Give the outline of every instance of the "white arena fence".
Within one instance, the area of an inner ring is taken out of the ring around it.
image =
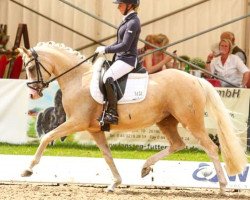
[[[32,156],[0,155],[0,160],[6,161],[1,163],[0,168],[3,173],[0,174],[0,183],[28,183],[51,184],[67,184],[100,185],[108,186],[111,182],[111,172],[103,158],[90,158],[68,157],[59,157],[43,156],[39,164],[34,169],[34,174],[30,177],[21,177],[20,175],[32,158]],[[211,162],[167,161],[158,161],[153,167],[153,171],[147,176],[141,179],[141,170],[145,160],[125,159],[114,159],[123,180],[122,185],[146,187],[157,187],[202,188],[215,188],[219,189],[219,185],[215,170]],[[228,182],[227,189],[250,189],[250,173],[249,171],[250,165],[248,164],[245,171],[235,176],[225,176]]]

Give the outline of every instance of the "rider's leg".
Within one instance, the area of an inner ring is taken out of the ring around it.
[[[106,89],[108,102],[108,108],[105,116],[104,117],[104,122],[107,123],[114,124],[118,124],[117,102],[117,92],[116,87],[114,83],[114,81],[118,79],[128,73],[134,69],[134,67],[129,65],[126,63],[120,60],[118,60],[113,63],[104,75],[103,80]]]
[[[106,92],[108,101],[108,108],[105,116],[104,117],[104,121],[105,123],[114,124],[118,124],[118,120],[117,105],[117,92],[116,87],[114,83],[114,81],[112,77],[108,77],[105,83]]]

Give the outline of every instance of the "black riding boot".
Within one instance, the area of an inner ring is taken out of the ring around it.
[[[105,83],[106,92],[108,101],[108,108],[106,113],[104,117],[104,122],[109,124],[113,124],[117,125],[118,123],[118,116],[119,118],[117,111],[117,94],[116,87],[114,83],[114,81],[112,77],[108,77]]]

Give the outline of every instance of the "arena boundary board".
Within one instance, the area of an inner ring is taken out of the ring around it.
[[[95,185],[107,185],[111,183],[111,173],[103,158],[67,157],[43,156],[39,164],[34,169],[32,177],[21,177],[20,175],[30,162],[33,156],[13,155],[0,155],[1,164],[0,167],[1,172],[0,177],[0,183],[28,183],[51,184],[72,184]],[[146,178],[141,178],[141,169],[145,161],[146,160],[126,159],[114,159],[123,181],[121,185],[126,186],[164,187],[197,188],[219,188],[219,186],[215,171],[211,162],[176,161],[170,161],[162,160],[155,164],[151,173]],[[249,172],[250,164],[248,164],[244,172],[236,176],[227,177],[228,183],[227,189],[250,189],[250,176]]]

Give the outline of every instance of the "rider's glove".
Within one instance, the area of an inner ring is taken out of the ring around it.
[[[105,53],[105,46],[100,46],[96,48],[95,53],[97,53],[101,55]]]

